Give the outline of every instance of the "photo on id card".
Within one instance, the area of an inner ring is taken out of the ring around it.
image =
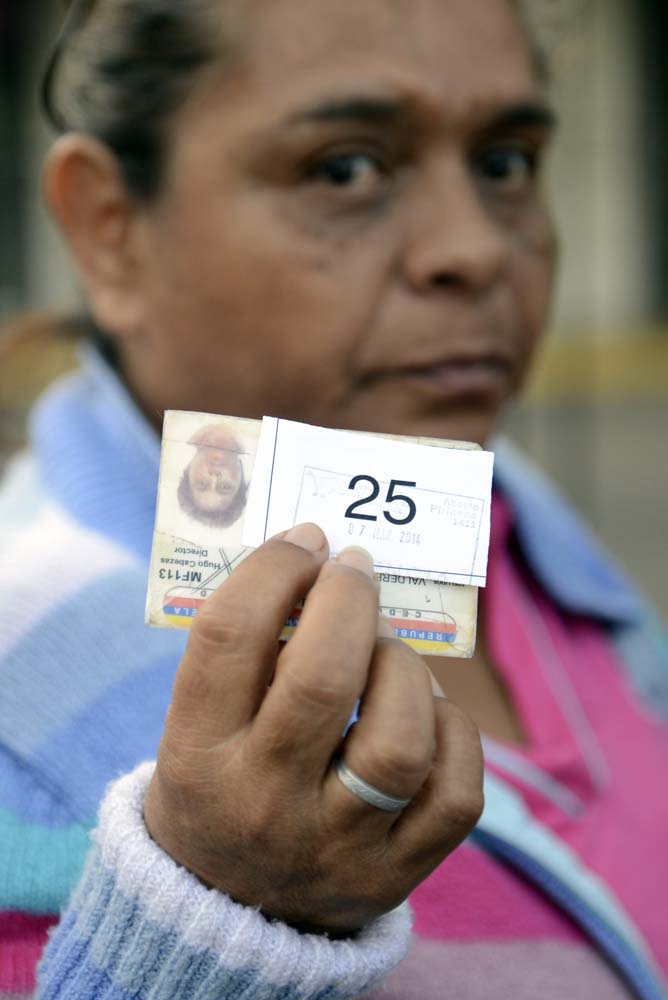
[[[146,615],[147,622],[155,626],[188,628],[201,605],[250,551],[241,542],[243,519],[261,427],[261,421],[168,410],[164,419],[159,483]]]

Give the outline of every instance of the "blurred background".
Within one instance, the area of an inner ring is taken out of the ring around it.
[[[668,497],[668,59],[668,3],[664,0],[529,0],[530,9],[536,9],[552,61],[552,95],[561,123],[546,179],[561,236],[562,264],[552,327],[529,390],[511,415],[507,430],[557,481],[666,616],[668,612],[668,531],[664,520]],[[78,295],[65,252],[42,207],[39,192],[40,164],[50,137],[38,114],[37,82],[63,13],[62,0],[0,0],[0,466],[23,439],[25,414],[33,397],[47,381],[73,364],[73,345],[65,338],[47,336],[43,315],[76,310]]]

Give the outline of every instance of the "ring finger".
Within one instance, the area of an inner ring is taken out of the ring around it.
[[[431,769],[436,747],[434,698],[429,674],[421,658],[400,640],[381,638],[377,643],[359,713],[359,718],[346,737],[342,750],[346,768],[363,781],[387,796],[402,800],[410,800],[419,792]],[[326,780],[325,795],[332,809],[339,813],[341,826],[360,822],[388,827],[396,821],[401,812],[386,811],[371,804],[344,784],[337,774],[335,763]]]

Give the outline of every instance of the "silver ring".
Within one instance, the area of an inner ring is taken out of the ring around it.
[[[341,756],[336,763],[335,773],[344,786],[359,799],[374,807],[387,812],[399,812],[411,803],[411,799],[402,799],[382,792],[362,779],[347,766]]]

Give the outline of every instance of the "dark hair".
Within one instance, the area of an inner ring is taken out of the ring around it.
[[[197,505],[193,495],[189,477],[190,463],[185,470],[180,481],[177,492],[177,497],[182,510],[197,521],[206,525],[219,528],[228,527],[235,523],[241,515],[245,507],[249,485],[245,479],[242,465],[241,469],[241,482],[230,506],[221,511],[202,511]]]
[[[100,139],[116,155],[129,191],[139,199],[149,199],[159,191],[167,146],[169,120],[191,92],[198,74],[225,54],[223,19],[224,0],[73,0],[45,75],[42,94],[44,108],[51,123],[58,131],[83,131]]]

